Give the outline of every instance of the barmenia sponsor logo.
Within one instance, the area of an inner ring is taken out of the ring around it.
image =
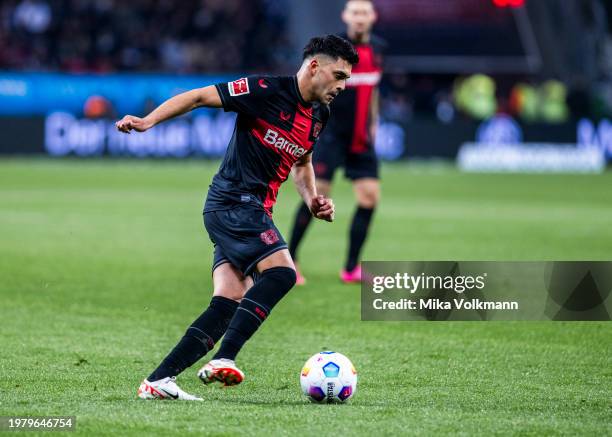
[[[286,151],[298,159],[306,153],[306,149],[303,148],[291,142],[283,137],[279,135],[279,133],[271,129],[268,129],[264,137],[264,141],[269,144],[273,145],[277,148]]]

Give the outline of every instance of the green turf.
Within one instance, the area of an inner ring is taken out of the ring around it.
[[[143,402],[135,399],[136,387],[207,304],[211,293],[210,267],[212,247],[202,227],[201,206],[216,163],[180,162],[1,160],[0,165],[0,290],[1,302],[0,415],[76,415],[81,434],[149,434],[344,435],[453,434],[610,435],[612,427],[612,323],[495,322],[360,322],[358,286],[340,286],[337,276],[345,251],[348,220],[353,208],[351,187],[340,179],[334,195],[338,211],[336,224],[318,223],[311,229],[301,254],[308,286],[293,290],[238,357],[248,379],[240,386],[228,389],[201,386],[191,368],[178,379],[184,389],[205,397],[204,403]],[[383,199],[364,255],[367,260],[438,259],[495,260],[612,259],[612,175],[466,175],[444,166],[387,165],[383,169]],[[348,405],[311,405],[301,396],[298,380],[300,367],[309,356],[322,349],[335,349],[351,357],[360,373],[358,392]],[[286,236],[297,198],[289,183],[283,188],[275,216]]]

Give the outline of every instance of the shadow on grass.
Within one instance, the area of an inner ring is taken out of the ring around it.
[[[272,408],[277,407],[282,408],[291,407],[348,408],[352,407],[369,408],[383,407],[386,405],[382,402],[360,402],[334,403],[316,403],[305,400],[281,400],[277,401],[250,399],[206,399],[202,402],[182,402],[160,401],[143,401],[138,399],[112,398],[109,397],[104,400],[107,402],[127,402],[128,404],[132,402],[142,403],[144,405],[148,404],[163,405],[175,405],[180,409],[182,406],[191,405],[197,406],[210,403],[217,405],[239,405],[266,406]]]

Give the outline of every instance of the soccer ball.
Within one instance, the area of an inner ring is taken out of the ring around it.
[[[339,353],[330,351],[324,351],[314,355],[307,361],[302,369],[300,377],[300,382],[303,393],[313,402],[320,403],[324,403],[345,402],[353,396],[356,390],[357,380],[357,373],[351,361],[345,356]]]

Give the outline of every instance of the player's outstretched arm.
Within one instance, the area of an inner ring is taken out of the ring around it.
[[[312,161],[312,155],[310,154],[304,156],[294,164],[292,171],[292,175],[298,192],[310,210],[314,217],[330,222],[334,221],[335,207],[332,200],[322,195],[317,195],[315,183],[315,176]]]
[[[128,133],[132,130],[139,132],[144,132],[159,123],[190,111],[199,107],[205,107],[218,108],[222,107],[222,101],[215,86],[210,86],[192,90],[179,94],[167,100],[145,117],[143,118],[127,115],[115,123],[117,128],[120,132]]]

